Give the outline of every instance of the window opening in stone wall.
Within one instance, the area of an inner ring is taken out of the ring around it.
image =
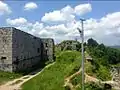
[[[35,36],[34,39],[37,39]]]
[[[6,43],[7,42],[6,37],[2,37],[3,42]]]
[[[18,56],[16,56],[16,60],[15,64],[17,64],[18,66],[19,61]]]
[[[5,57],[1,57],[1,60],[5,60],[7,58]]]
[[[2,67],[4,64],[5,59],[6,61],[6,57],[1,57],[1,59]]]
[[[47,55],[48,50],[45,50],[45,54]]]
[[[48,47],[48,43],[45,43],[45,46]]]
[[[37,52],[40,53],[40,48],[37,48]]]

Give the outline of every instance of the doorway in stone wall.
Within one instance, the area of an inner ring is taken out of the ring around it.
[[[4,67],[6,58],[7,57],[3,56],[1,58],[1,69],[5,70],[4,69],[6,68]]]

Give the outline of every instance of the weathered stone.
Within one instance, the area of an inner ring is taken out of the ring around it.
[[[16,71],[20,71],[24,70],[24,71],[31,68],[39,63],[40,63],[47,60],[53,60],[54,58],[54,40],[49,38],[47,39],[43,39],[39,38],[27,33],[12,27],[3,27],[5,28],[0,28],[0,70],[8,71],[12,72]]]

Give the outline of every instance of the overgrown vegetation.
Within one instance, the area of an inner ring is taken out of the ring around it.
[[[71,79],[71,83],[76,86],[77,85],[81,83],[82,79],[82,74],[80,74],[82,73],[78,74],[74,77]]]
[[[86,71],[88,74],[96,77],[103,81],[108,80],[112,79],[111,78],[110,69],[111,65],[118,63],[118,60],[116,60],[120,57],[115,55],[118,53],[118,56],[120,52],[119,52],[115,49],[108,47],[104,46],[104,44],[99,44],[94,40],[91,38],[90,40],[89,38],[87,45],[87,50],[86,48],[87,52],[91,55],[89,56],[92,56],[93,60],[92,60],[91,64],[86,65]],[[113,58],[114,56],[114,60]]]
[[[23,75],[19,74],[13,73],[8,72],[0,71],[0,84],[2,84],[8,81],[12,80],[21,76]]]
[[[58,48],[59,48],[60,51],[69,50],[74,50],[74,49],[78,51],[80,51],[81,47],[81,43],[80,43],[76,40],[65,40],[55,46]]]
[[[71,73],[76,72],[73,70],[77,70],[74,68],[77,67],[80,65],[80,53],[76,51],[63,51],[65,52],[61,52],[56,58],[56,63],[50,67],[46,68],[42,73],[30,80],[22,85],[23,90],[65,90],[65,87],[62,85],[64,85],[64,81],[65,77],[69,76]]]
[[[108,47],[103,44],[98,44],[95,40],[91,39],[88,40],[87,48],[88,46],[87,50],[92,57],[99,59],[101,59],[100,62],[101,64],[109,66],[110,65],[112,65],[120,63],[120,51],[117,49]]]
[[[55,50],[56,52],[56,60],[55,64],[50,67],[45,69],[42,73],[30,80],[22,85],[23,90],[70,90],[69,86],[63,87],[65,78],[71,75],[79,70],[80,66],[81,59],[80,58],[80,52],[75,51],[65,51],[68,50],[73,50],[70,47],[65,50],[64,49],[66,42],[67,41],[65,41],[60,44],[59,44]],[[114,65],[119,65],[120,61],[120,52],[119,50],[108,47],[107,47],[103,44],[99,44],[94,40],[91,38],[90,40],[89,38],[87,45],[85,42],[85,49],[90,56],[92,56],[93,60],[90,62],[86,62],[85,65],[85,71],[88,75],[93,76],[103,81],[109,80],[111,79],[110,72],[110,67]],[[78,76],[73,77],[70,81],[74,86],[79,85],[76,90],[81,90],[81,74],[76,75]],[[87,83],[85,85],[86,90],[104,90],[102,86],[101,88],[98,84],[91,82]],[[80,46],[80,42],[79,44],[78,51],[80,51],[81,47]]]
[[[93,82],[88,82],[90,83],[85,83],[85,90],[105,90],[104,87],[101,87],[97,84]],[[78,86],[76,90],[82,90],[82,88],[79,84],[79,88]]]

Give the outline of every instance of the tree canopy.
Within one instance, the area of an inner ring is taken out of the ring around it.
[[[97,58],[101,58],[101,63],[106,65],[107,64],[115,64],[120,63],[120,51],[117,49],[105,46],[104,44],[98,44],[97,41],[91,38],[90,39],[89,38],[87,42],[88,48],[88,50],[92,57],[93,56]]]

